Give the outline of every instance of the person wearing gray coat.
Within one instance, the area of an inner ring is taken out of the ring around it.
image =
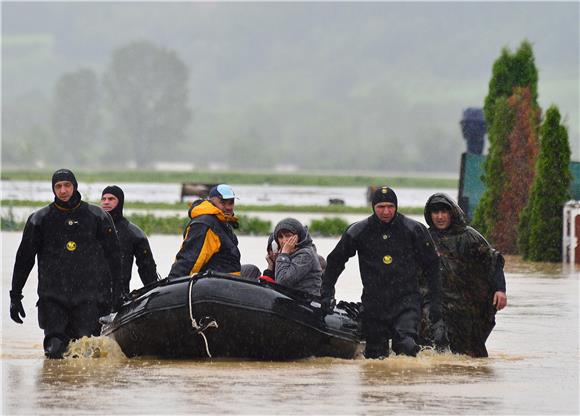
[[[322,270],[318,255],[314,246],[311,238],[306,228],[297,220],[293,218],[285,218],[278,223],[274,230],[274,240],[278,248],[277,252],[272,256],[274,261],[270,262],[269,267],[274,269],[274,277],[277,283],[291,288],[300,290],[312,295],[319,296],[322,279]]]

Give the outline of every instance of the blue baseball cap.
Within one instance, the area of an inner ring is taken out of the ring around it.
[[[225,184],[219,184],[211,189],[208,195],[211,199],[211,197],[217,197],[224,200],[236,198],[235,194],[233,190],[229,185]]]

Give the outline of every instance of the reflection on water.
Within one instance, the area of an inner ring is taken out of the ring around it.
[[[121,360],[102,358],[69,358],[61,360],[42,360],[42,364],[36,381],[39,388],[41,388],[51,385],[56,387],[69,385],[81,387],[98,386],[106,385],[108,380],[115,378],[120,370],[126,365]]]
[[[361,383],[364,387],[361,398],[363,402],[370,403],[395,411],[406,412],[410,409],[418,411],[436,408],[438,413],[463,413],[471,409],[477,409],[476,413],[491,413],[502,399],[492,398],[472,393],[465,386],[471,383],[481,383],[494,378],[493,368],[487,360],[477,359],[449,354],[438,355],[434,353],[426,356],[422,353],[415,359],[408,357],[393,357],[387,360],[381,361],[372,360],[364,362],[360,370],[360,377]],[[461,393],[461,403],[448,396],[457,394],[459,385]]]
[[[533,262],[525,261],[519,256],[508,255],[504,257],[506,260],[505,271],[512,274],[529,275],[542,275],[542,277],[557,278],[567,278],[569,274],[578,273],[576,268],[577,266],[572,265],[559,262],[555,263]]]
[[[189,413],[255,413],[266,414],[279,413],[292,414],[297,413],[384,414],[386,409],[395,413],[447,413],[491,413],[504,399],[492,388],[497,385],[495,368],[498,362],[448,354],[440,355],[427,351],[415,358],[394,356],[384,360],[347,360],[323,358],[286,362],[263,362],[226,359],[214,360],[159,360],[147,358],[121,359],[104,358],[24,361],[19,363],[12,361],[6,363],[6,378],[10,383],[11,395],[4,410],[8,413],[75,413],[80,409],[88,413],[157,413],[166,414]],[[17,392],[32,392],[34,401],[24,400],[27,396]]]
[[[497,324],[488,341],[489,359],[478,359],[450,354],[438,354],[428,349],[420,352],[417,358],[392,356],[384,360],[317,358],[286,362],[265,362],[229,359],[199,360],[161,360],[150,357],[126,359],[110,339],[103,337],[85,338],[71,345],[67,360],[44,360],[42,352],[42,331],[38,329],[35,308],[37,278],[34,270],[24,291],[24,304],[27,314],[24,325],[15,325],[2,314],[2,346],[1,359],[3,374],[2,414],[352,414],[378,415],[391,414],[578,414],[579,359],[578,338],[578,271],[561,265],[524,263],[515,257],[508,257],[506,265],[509,307],[497,315]],[[3,311],[8,307],[8,293],[15,252],[20,240],[20,233],[2,233]],[[160,272],[167,271],[180,241],[179,236],[153,236],[150,241]],[[347,266],[337,285],[338,298],[355,301],[360,299],[361,286],[354,258]],[[242,237],[239,242],[244,262],[264,263],[264,239],[259,237]],[[338,239],[316,239],[319,253],[326,257]]]

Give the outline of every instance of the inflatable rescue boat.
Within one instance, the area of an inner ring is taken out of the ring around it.
[[[349,311],[335,307],[333,312],[326,314],[322,311],[317,299],[305,294],[274,283],[244,280],[231,275],[209,271],[202,275],[163,279],[131,293],[131,300],[124,303],[118,312],[105,318],[101,334],[113,338],[120,346],[127,357],[152,356],[168,358],[190,358],[227,357],[269,360],[287,360],[318,356],[353,358],[361,352],[360,328],[355,316]]]

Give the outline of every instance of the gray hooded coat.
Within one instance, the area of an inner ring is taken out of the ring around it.
[[[304,291],[312,295],[319,296],[322,279],[322,270],[319,259],[311,238],[305,227],[298,221],[292,218],[287,218],[280,221],[275,228],[274,233],[275,237],[280,230],[288,230],[298,236],[297,250],[289,254],[281,253],[277,255],[275,266],[275,278],[276,282],[285,286]],[[280,246],[279,241],[275,242]]]

